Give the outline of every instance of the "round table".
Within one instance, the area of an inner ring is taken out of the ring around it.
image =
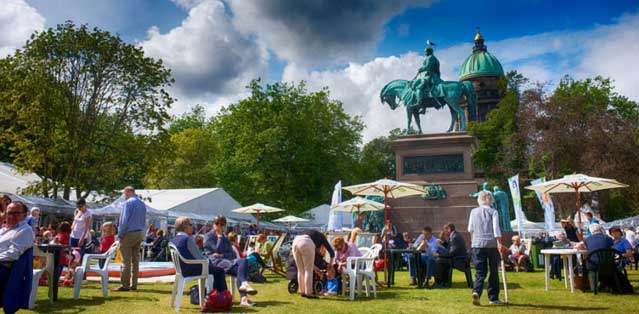
[[[574,274],[572,258],[573,255],[583,254],[587,253],[587,250],[567,249],[544,249],[539,252],[544,255],[545,259],[545,291],[548,291],[550,287],[550,255],[559,255],[564,261],[564,274],[568,274],[565,284],[567,289],[568,280],[570,284],[570,289],[573,294],[574,292]]]

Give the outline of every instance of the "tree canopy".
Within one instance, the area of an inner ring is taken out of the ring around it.
[[[42,184],[36,188],[42,195],[55,197],[63,190],[63,198],[68,199],[73,188],[79,197],[84,196],[91,190],[109,192],[128,184],[139,184],[145,169],[145,149],[151,146],[169,118],[167,111],[173,100],[164,89],[172,83],[170,72],[160,61],[145,57],[141,48],[125,43],[118,37],[97,29],[89,29],[86,25],[76,26],[71,21],[40,32],[35,32],[22,49],[0,61],[0,139],[4,146],[3,151],[20,169],[37,173],[42,179]]]

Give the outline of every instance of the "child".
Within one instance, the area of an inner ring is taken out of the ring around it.
[[[55,236],[52,242],[58,245],[69,246],[70,242],[71,225],[67,222],[62,222],[58,228],[58,232]],[[60,273],[64,266],[69,266],[69,262],[68,254],[61,254],[60,259]],[[65,280],[62,284],[67,286],[73,283],[72,281],[68,282]]]
[[[68,261],[68,269],[65,275],[64,280],[62,285],[65,287],[73,286],[75,277],[75,271],[76,267],[80,266],[81,261],[80,250],[79,248],[73,248],[66,257]]]
[[[100,241],[99,250],[100,254],[107,252],[112,245],[115,241],[115,230],[114,226],[112,222],[105,222],[102,226],[102,236]],[[102,268],[105,262],[102,258],[99,262],[100,269]]]
[[[49,244],[54,239],[53,232],[48,230],[43,233],[43,240],[42,240],[44,244]]]

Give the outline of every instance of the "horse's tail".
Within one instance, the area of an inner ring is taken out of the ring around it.
[[[382,103],[390,106],[393,110],[397,108],[402,98],[403,93],[409,81],[403,80],[394,80],[385,85],[382,89],[380,93],[380,98]]]
[[[468,106],[468,113],[469,115],[468,120],[471,121],[476,121],[477,119],[476,113],[477,107],[477,98],[473,85],[470,81],[464,81],[462,82],[464,89],[464,94],[467,100]]]

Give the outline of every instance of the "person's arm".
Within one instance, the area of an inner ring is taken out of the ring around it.
[[[190,254],[196,259],[206,259],[206,258],[201,252],[198,248],[195,242],[192,238],[188,237],[190,238],[187,241],[187,248]]]
[[[32,229],[30,228],[23,228],[17,232],[11,240],[10,245],[8,249],[0,252],[0,261],[17,261],[22,254],[27,250],[33,246],[34,236]]]
[[[123,237],[128,231],[128,222],[131,208],[131,202],[126,202],[120,215],[118,230],[118,238],[123,238]]]
[[[225,249],[221,253],[225,259],[233,260],[235,256],[235,254],[232,248],[232,244],[230,242],[227,237],[223,237],[218,240],[222,242],[218,246],[218,248],[222,248]]]
[[[321,245],[325,245],[324,246],[330,255],[331,263],[328,264],[332,264],[332,260],[334,259],[335,255],[335,253],[332,247],[328,241],[325,236],[322,235],[322,237],[321,241],[322,241]]]
[[[473,216],[474,218],[473,211],[471,211],[471,212],[468,223],[467,231],[472,234],[474,227],[474,221]]]
[[[499,224],[499,216],[497,211],[493,209],[492,220],[493,230],[495,238],[497,242],[498,249],[500,253],[504,251],[504,248],[501,241],[501,232]]]

